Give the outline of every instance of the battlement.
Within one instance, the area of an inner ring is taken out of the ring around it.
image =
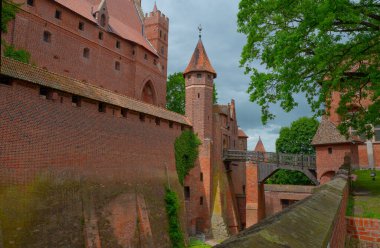
[[[153,11],[149,13],[146,13],[145,16],[146,19],[154,18],[160,22],[167,23],[169,22],[169,18],[164,14],[161,11],[157,10],[158,11],[154,12]]]

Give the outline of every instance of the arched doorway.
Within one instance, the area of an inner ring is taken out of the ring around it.
[[[156,98],[155,91],[153,85],[151,81],[148,81],[143,88],[141,96],[141,100],[147,103],[152,104],[156,104]]]

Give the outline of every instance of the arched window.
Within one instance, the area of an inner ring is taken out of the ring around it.
[[[106,18],[105,14],[102,14],[100,18],[100,25],[103,27],[105,27],[106,23]]]
[[[43,36],[43,38],[44,42],[51,43],[51,33],[47,31],[44,31]]]
[[[152,81],[148,81],[145,85],[142,92],[142,100],[147,103],[154,104],[155,104],[155,99],[156,99],[153,86],[151,82]]]
[[[83,57],[85,58],[89,58],[90,56],[90,52],[89,48],[84,48],[83,53]]]

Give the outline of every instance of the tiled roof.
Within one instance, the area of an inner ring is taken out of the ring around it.
[[[213,74],[216,79],[217,74],[211,64],[204,47],[201,39],[200,38],[193,54],[189,64],[184,72],[184,74],[186,74],[190,72],[198,72],[196,71],[203,72],[209,72]]]
[[[324,117],[321,122],[315,135],[312,141],[312,145],[334,144],[345,143],[350,143],[354,141],[360,141],[360,139],[355,139],[351,137],[348,139],[340,133],[336,126],[330,121],[326,118]]]
[[[22,63],[5,57],[1,57],[1,74],[51,88],[102,102],[139,112],[144,113],[148,115],[155,116],[171,121],[191,126],[191,125],[187,118],[184,116],[150,104],[145,103],[117,93],[86,83],[54,73],[48,71],[38,67]]]
[[[238,131],[238,135],[239,139],[240,137],[244,138],[248,138],[248,137],[245,132],[241,129],[239,127]]]
[[[260,137],[259,136],[259,141],[258,141],[254,150],[254,151],[259,152],[263,152],[265,153],[266,151],[262,141]]]
[[[109,16],[109,26],[112,32],[127,40],[131,41],[144,47],[157,56],[159,56],[157,52],[146,38],[142,34],[142,28],[143,24],[141,19],[139,15],[139,10],[137,9],[133,0],[112,0],[107,2],[107,8]],[[96,23],[97,22],[91,12],[96,10],[97,6],[92,4],[90,0],[54,0],[58,3],[80,15],[92,22]]]

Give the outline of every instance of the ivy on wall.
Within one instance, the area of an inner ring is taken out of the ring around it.
[[[199,152],[198,148],[201,143],[199,139],[192,131],[186,130],[175,140],[175,152],[176,168],[178,176],[179,181],[182,186],[185,177],[194,166],[195,161],[198,156]]]
[[[7,26],[8,22],[14,19],[18,10],[18,8],[22,5],[14,3],[12,0],[2,0],[1,19],[1,32],[3,33],[7,33]],[[30,63],[30,53],[25,50],[21,49],[15,49],[15,47],[11,45],[9,45],[3,40],[1,40],[1,44],[3,45],[4,49],[4,56],[7,57],[26,63]]]
[[[185,248],[184,237],[182,232],[179,217],[179,206],[180,206],[178,197],[176,193],[169,188],[167,186],[166,190],[165,199],[166,205],[166,209],[169,225],[169,234],[173,248]]]

